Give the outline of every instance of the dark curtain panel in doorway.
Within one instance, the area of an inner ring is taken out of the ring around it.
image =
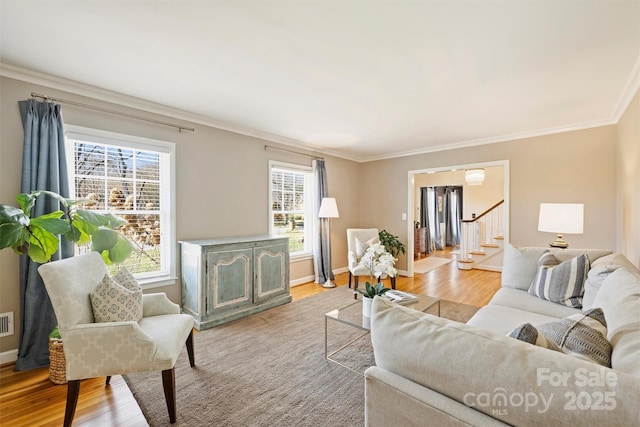
[[[440,225],[442,221],[443,188],[444,187],[432,187],[432,195],[430,198],[430,209],[429,209],[432,228],[431,231],[432,246],[437,250],[443,250],[441,231]]]
[[[316,272],[316,283],[323,284],[328,280],[334,280],[334,276],[331,267],[331,252],[330,229],[329,218],[318,218],[318,212],[321,205],[322,199],[328,195],[326,170],[324,160],[314,160],[314,177],[316,185],[317,198],[315,208],[315,219],[317,223],[315,243],[314,264]]]
[[[445,228],[445,246],[450,247],[456,247],[460,242],[462,211],[462,187],[456,186],[448,186],[444,187],[443,196],[443,212]]]
[[[429,209],[428,197],[429,189],[428,187],[420,187],[420,226],[424,228],[425,238],[425,245],[428,253],[432,253],[432,243],[429,219],[430,214]]]
[[[68,198],[69,194],[68,178],[65,154],[63,123],[59,104],[38,101],[31,99],[19,102],[24,132],[24,137],[21,188],[21,192],[26,193],[36,190],[50,190]],[[32,262],[27,256],[21,255],[20,261],[21,330],[16,370],[25,370],[49,365],[48,336],[57,323],[48,295],[37,269],[40,264]],[[37,216],[60,209],[59,203],[49,197],[39,196],[31,214]],[[53,257],[51,261],[73,256],[73,245],[66,241]]]

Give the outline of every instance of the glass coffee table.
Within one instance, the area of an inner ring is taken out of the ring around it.
[[[370,333],[370,318],[362,316],[362,300],[359,299],[338,309],[325,313],[325,358],[330,361],[359,374],[363,374],[335,359],[332,357]],[[328,344],[329,334],[329,322],[337,322],[353,329],[359,330],[361,333],[352,338],[335,350],[329,352]],[[405,303],[400,304],[418,311],[424,312],[437,306],[437,316],[440,316],[440,299],[423,295],[411,294],[417,298]]]

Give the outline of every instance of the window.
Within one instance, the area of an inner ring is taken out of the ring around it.
[[[310,255],[312,251],[312,244],[311,223],[304,220],[312,220],[313,216],[311,212],[311,189],[312,175],[310,167],[281,163],[271,161],[270,166],[270,230],[271,234],[288,237],[290,255]]]
[[[128,221],[122,230],[134,247],[134,252],[124,264],[142,284],[161,286],[175,282],[175,181],[174,166],[175,144],[96,130],[67,126],[66,141],[67,157],[69,164],[71,198],[88,198],[96,201],[86,209],[112,213]],[[88,248],[77,248],[77,251],[86,251]]]

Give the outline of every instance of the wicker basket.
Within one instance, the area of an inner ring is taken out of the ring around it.
[[[49,373],[49,380],[56,384],[67,384],[66,373],[66,363],[63,348],[63,344],[62,339],[54,338],[49,338],[49,356],[50,360]]]

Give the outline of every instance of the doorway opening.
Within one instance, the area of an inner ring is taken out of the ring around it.
[[[508,243],[509,217],[509,160],[497,161],[408,171],[408,211],[409,213],[407,235],[407,274],[411,277],[416,272],[425,272],[449,262],[447,259],[456,259],[461,241],[461,223],[481,214],[499,201],[504,200],[504,218],[500,220],[504,241]],[[484,178],[481,184],[467,183],[464,172],[471,169],[483,170]],[[422,261],[426,258],[434,258],[428,261]]]

